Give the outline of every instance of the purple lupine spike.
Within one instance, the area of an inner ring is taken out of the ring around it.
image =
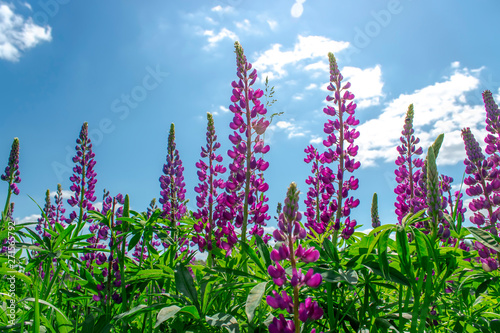
[[[336,119],[328,120],[324,125],[324,132],[328,137],[322,142],[327,149],[323,154],[317,154],[312,146],[305,151],[309,154],[305,161],[310,163],[314,158],[313,169],[314,177],[310,177],[306,182],[312,186],[306,200],[308,220],[308,228],[319,234],[323,234],[323,239],[333,233],[335,245],[340,231],[343,239],[348,239],[354,231],[356,221],[348,218],[352,209],[359,205],[359,200],[349,196],[350,191],[358,189],[358,179],[353,176],[348,177],[348,173],[352,173],[360,167],[360,162],[355,160],[359,148],[353,141],[359,137],[359,133],[354,127],[360,123],[355,117],[356,105],[353,101],[354,95],[349,91],[350,83],[342,84],[343,77],[339,70],[335,57],[332,52],[328,54],[330,69],[330,82],[327,88],[334,96],[327,95],[326,102],[333,102],[333,106],[329,105],[323,109],[324,113]],[[336,170],[320,165],[334,163],[338,163]]]
[[[79,208],[79,213],[74,211],[70,213],[70,217],[65,220],[67,223],[71,223],[78,218],[78,226],[75,231],[77,235],[83,226],[83,222],[87,220],[87,215],[86,211],[95,209],[92,203],[96,201],[95,190],[95,185],[97,181],[94,167],[96,163],[94,159],[95,155],[92,149],[92,144],[90,139],[88,136],[88,124],[86,121],[82,126],[77,142],[76,151],[76,156],[72,158],[75,165],[73,169],[73,175],[69,178],[73,183],[70,189],[74,194],[68,201],[70,206]]]
[[[62,188],[61,184],[58,184],[57,189],[57,191],[54,197],[55,201],[55,213],[54,220],[55,218],[55,223],[59,223],[61,226],[65,227],[65,224],[62,222],[66,220],[64,214],[66,210],[63,206],[63,199]]]
[[[196,198],[198,210],[193,213],[194,218],[201,220],[193,226],[197,234],[192,237],[192,241],[199,246],[200,253],[206,250],[211,251],[213,246],[213,240],[214,222],[219,214],[214,210],[216,203],[216,199],[218,195],[217,188],[222,190],[226,187],[222,179],[216,178],[221,174],[226,173],[226,168],[216,162],[222,162],[222,156],[215,153],[221,144],[217,141],[217,136],[215,132],[213,117],[210,113],[207,113],[207,129],[206,138],[207,142],[206,147],[202,147],[201,160],[195,164],[200,169],[198,172],[198,178],[201,183],[195,188],[195,192],[199,193]],[[207,158],[208,164],[202,159]],[[216,242],[222,242],[221,237]]]
[[[475,139],[469,128],[463,128],[462,133],[467,157],[464,162],[466,166],[465,172],[469,176],[464,179],[464,183],[469,187],[466,190],[466,194],[475,198],[470,202],[469,207],[475,214],[469,220],[475,224],[480,228],[485,229],[498,236],[498,224],[500,213],[500,193],[499,195],[500,187],[499,172],[491,158],[486,160],[478,143]],[[494,266],[488,259],[487,262],[483,261],[483,268],[490,269],[498,266]],[[498,263],[500,254],[495,258],[491,258]],[[476,246],[479,246],[480,242],[475,242]],[[483,212],[487,211],[487,217]]]
[[[423,153],[422,147],[416,146],[421,140],[414,135],[413,123],[414,111],[413,104],[410,104],[405,118],[405,122],[400,140],[402,144],[397,147],[399,155],[395,162],[398,167],[395,171],[397,186],[394,191],[397,195],[395,206],[395,210],[399,224],[408,213],[415,213],[426,207],[425,196],[425,189],[420,186],[419,182],[422,177],[422,168],[424,165],[423,159],[416,157]]]
[[[163,205],[162,207],[163,211],[162,216],[168,218],[172,226],[175,226],[180,219],[185,216],[186,212],[185,201],[185,193],[186,193],[183,173],[184,169],[182,165],[182,161],[176,148],[175,137],[175,127],[172,122],[170,129],[168,141],[167,154],[166,158],[167,162],[163,167],[163,173],[165,174],[160,177],[161,192],[159,202]]]
[[[297,269],[297,259],[307,263],[316,262],[319,258],[319,251],[312,248],[306,249],[299,243],[294,250],[295,244],[300,240],[306,238],[306,233],[300,224],[301,214],[298,209],[299,193],[295,183],[291,183],[286,196],[283,207],[283,211],[279,217],[278,228],[273,233],[275,240],[282,243],[278,250],[274,249],[271,253],[271,258],[276,264],[268,266],[268,273],[272,277],[275,284],[280,287],[289,282],[293,289],[293,299],[284,289],[280,296],[275,290],[272,295],[266,298],[268,305],[275,309],[287,310],[288,314],[293,314],[293,320],[286,320],[281,313],[279,319],[275,317],[272,324],[268,327],[270,332],[284,332],[286,325],[292,326],[299,331],[301,326],[300,321],[315,320],[320,319],[323,315],[323,309],[314,301],[307,297],[304,303],[299,303],[299,296],[300,290],[304,285],[312,288],[316,288],[322,283],[322,276],[311,268],[304,274],[301,268]],[[290,262],[291,268],[291,276],[280,263]]]
[[[232,82],[232,92],[230,110],[234,115],[229,127],[235,131],[228,137],[233,145],[233,149],[228,151],[228,155],[232,160],[229,166],[230,174],[225,185],[226,193],[218,197],[218,204],[216,208],[218,219],[218,229],[216,233],[217,239],[225,236],[225,240],[218,242],[218,246],[224,249],[231,249],[238,240],[233,228],[241,228],[241,241],[246,244],[248,224],[255,224],[249,233],[263,235],[263,227],[267,225],[266,221],[270,219],[267,213],[268,207],[266,203],[268,199],[265,194],[269,187],[264,178],[263,173],[270,165],[262,158],[255,155],[259,153],[263,155],[269,151],[269,146],[265,145],[262,136],[270,122],[262,118],[268,112],[260,100],[264,92],[260,89],[254,90],[252,86],[257,78],[257,72],[247,60],[243,49],[239,43],[235,41],[235,50],[237,61],[237,75],[240,80]]]
[[[53,230],[55,222],[55,214],[56,216],[55,207],[51,203],[50,194],[50,190],[47,190],[46,193],[44,209],[45,216],[41,216],[38,220],[38,224],[35,228],[42,237],[46,237],[51,238],[51,234],[43,229],[49,229]]]
[[[153,198],[150,203],[149,207],[147,209],[146,215],[148,219],[150,218],[154,211],[156,211],[158,208],[156,204],[156,198]]]
[[[312,162],[312,167],[311,171],[314,176],[309,176],[306,180],[306,184],[310,185],[305,202],[307,208],[304,214],[307,219],[306,227],[311,230],[319,234],[324,234],[330,220],[334,213],[330,202],[335,190],[334,189],[333,181],[335,180],[335,175],[329,167],[324,165],[324,158],[323,154],[319,154],[316,148],[315,149],[312,145],[307,147],[304,151],[307,155],[304,160],[307,164]]]
[[[491,91],[485,90],[482,95],[485,106],[486,114],[486,129],[490,134],[484,139],[487,145],[485,150],[488,155],[492,155],[500,150],[500,112],[498,106],[495,102],[493,97]],[[495,166],[498,166],[498,156],[495,160]]]
[[[175,135],[175,127],[172,122],[170,129],[168,140],[166,163],[163,167],[163,174],[159,178],[161,189],[159,202],[162,204],[162,217],[168,219],[170,228],[174,228],[180,225],[180,220],[186,216],[187,211],[185,194],[186,192],[183,173],[184,169],[180,157],[179,152],[176,148]],[[174,242],[179,245],[179,252],[184,252],[188,250],[189,240],[186,238],[180,237],[175,233]],[[169,247],[168,243],[164,242],[162,246]]]
[[[19,167],[19,138],[14,138],[11,148],[8,164],[5,169],[5,173],[0,176],[0,179],[8,183],[8,192],[6,202],[3,213],[3,217],[7,217],[8,211],[10,206],[10,202],[11,194],[19,195],[20,192],[17,184],[21,182]]]

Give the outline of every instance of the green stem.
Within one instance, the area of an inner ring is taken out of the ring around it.
[[[327,283],[327,296],[328,314],[328,318],[330,326],[330,331],[334,332],[333,331],[335,326],[335,320],[333,310],[333,294],[332,283],[328,282]]]
[[[34,287],[35,297],[34,313],[33,332],[36,333],[40,333],[40,308],[39,299],[38,290],[37,286],[32,286]]]
[[[10,185],[12,184],[12,176],[10,182],[9,180],[8,193],[5,206],[2,217],[2,220],[6,221],[4,220],[7,218],[8,209],[9,211],[10,200],[12,192]]]

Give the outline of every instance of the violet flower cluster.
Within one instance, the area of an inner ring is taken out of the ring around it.
[[[500,210],[498,207],[500,204],[500,182],[498,178],[498,172],[492,159],[486,159],[478,143],[475,139],[469,128],[463,128],[462,133],[467,157],[464,162],[466,167],[465,172],[469,176],[464,179],[464,183],[469,187],[466,190],[466,194],[473,198],[469,206],[474,215],[470,217],[470,221],[478,226],[478,228],[489,230],[493,234],[498,235],[497,229],[500,225],[498,222]],[[493,270],[498,268],[498,260],[493,257],[497,254],[493,249],[488,249],[478,242],[476,242],[475,247],[478,251],[482,263],[486,270]]]
[[[413,214],[425,208],[426,207],[425,198],[425,191],[420,187],[419,182],[424,164],[423,159],[417,157],[423,153],[422,147],[416,147],[420,139],[414,135],[413,122],[414,113],[413,104],[411,104],[406,114],[405,122],[400,140],[402,144],[397,147],[399,155],[395,162],[398,167],[395,171],[397,186],[394,191],[397,195],[395,206],[395,210],[399,223],[409,213]]]
[[[418,137],[414,135],[413,121],[414,115],[414,109],[413,104],[410,104],[405,117],[405,121],[400,139],[401,143],[397,148],[399,154],[395,162],[398,167],[395,171],[397,186],[394,191],[397,195],[395,205],[396,209],[395,211],[400,224],[404,217],[409,213],[414,214],[426,208],[428,213],[433,216],[431,225],[428,221],[420,222],[416,222],[414,226],[418,228],[424,228],[423,232],[427,233],[435,226],[436,237],[439,236],[443,241],[454,242],[455,240],[449,239],[450,233],[449,226],[449,222],[443,217],[443,213],[453,214],[455,205],[458,205],[457,214],[463,214],[464,210],[463,207],[462,196],[459,191],[455,192],[454,197],[451,194],[451,185],[453,178],[443,175],[437,175],[437,169],[433,169],[432,174],[432,179],[429,179],[428,162],[428,157],[424,160],[418,156],[422,155],[423,151],[422,147],[416,145],[421,141]],[[429,150],[437,151],[433,145]],[[428,185],[429,181],[433,184],[429,189]],[[433,155],[435,159],[438,155]]]
[[[269,326],[269,333],[288,332],[292,333],[300,331],[301,322],[320,319],[323,315],[323,309],[308,296],[304,302],[299,302],[299,297],[302,287],[307,286],[315,289],[322,283],[322,276],[318,273],[314,274],[312,267],[305,274],[297,265],[299,260],[305,263],[316,262],[319,258],[319,252],[313,248],[306,249],[300,244],[295,247],[299,240],[305,239],[307,234],[305,229],[300,225],[301,214],[298,210],[299,192],[295,183],[291,183],[284,203],[283,212],[279,215],[278,229],[274,231],[273,235],[276,241],[281,243],[280,249],[274,249],[270,255],[275,264],[268,267],[268,272],[277,286],[282,287],[288,282],[293,290],[293,296],[288,294],[284,289],[279,293],[275,291],[266,298],[268,305],[275,309],[285,310],[294,317],[288,320],[281,314],[273,319],[273,321]],[[287,274],[285,269],[282,265],[283,262],[290,262],[292,275]]]
[[[10,215],[12,215],[13,207],[11,207],[10,202],[11,194],[19,195],[20,191],[17,184],[21,182],[19,167],[19,138],[14,138],[11,148],[10,154],[9,158],[8,163],[5,169],[5,173],[0,176],[0,179],[8,183],[8,190],[6,202],[5,207],[3,213],[3,218],[6,218],[10,210]]]
[[[214,220],[217,218],[217,214],[214,210],[218,193],[217,189],[224,190],[225,184],[223,180],[216,177],[226,172],[226,168],[219,164],[223,159],[221,155],[216,152],[221,145],[217,140],[212,114],[207,113],[207,119],[208,123],[206,136],[207,146],[201,148],[201,159],[195,164],[199,170],[197,173],[200,184],[194,188],[198,194],[196,198],[196,202],[198,210],[193,213],[194,218],[201,220],[193,225],[197,235],[192,237],[192,242],[198,245],[200,252],[204,252],[206,250],[211,251],[213,247]],[[221,242],[220,237],[216,237],[217,242]],[[206,163],[203,159],[208,159]]]
[[[224,239],[218,244],[222,249],[230,250],[238,240],[233,228],[241,228],[241,240],[246,243],[247,224],[254,224],[254,227],[248,233],[263,236],[263,227],[267,225],[266,221],[270,219],[267,213],[269,207],[266,203],[268,199],[265,194],[269,187],[262,174],[270,165],[261,157],[257,158],[257,154],[266,154],[270,148],[261,137],[270,124],[263,116],[268,112],[260,100],[264,92],[260,89],[255,90],[251,87],[257,80],[257,72],[247,60],[243,49],[239,43],[235,41],[235,47],[237,62],[237,75],[240,80],[231,82],[233,89],[231,99],[232,104],[229,108],[234,115],[230,128],[235,131],[228,137],[233,145],[232,149],[227,152],[232,161],[229,166],[230,173],[225,186],[226,194],[218,197],[217,213],[218,223],[217,239]]]
[[[180,225],[180,220],[186,216],[187,211],[185,194],[186,192],[183,173],[184,169],[178,150],[176,149],[175,134],[175,127],[172,122],[170,129],[168,140],[166,163],[163,167],[163,174],[159,178],[161,189],[159,202],[162,204],[162,216],[168,220],[170,228],[174,228]],[[179,245],[179,252],[183,252],[188,249],[189,241],[187,238],[180,237],[177,233],[173,233],[173,241]],[[162,246],[169,247],[168,243],[164,242]]]
[[[329,235],[333,232],[336,236],[342,227],[341,236],[346,240],[353,234],[356,221],[349,216],[351,210],[359,205],[359,200],[349,196],[349,191],[359,189],[358,179],[353,176],[349,177],[347,173],[352,173],[360,167],[360,162],[355,160],[359,147],[353,143],[359,137],[359,133],[355,128],[360,122],[355,117],[356,104],[352,101],[355,97],[349,90],[351,83],[342,84],[343,77],[339,70],[334,54],[329,52],[330,76],[330,83],[327,89],[333,93],[333,97],[329,95],[325,98],[327,102],[333,102],[333,106],[329,105],[323,110],[325,114],[337,118],[333,120],[328,120],[324,125],[324,133],[329,136],[322,142],[327,149],[323,154],[318,154],[312,146],[308,147],[305,151],[309,156],[304,160],[308,163],[314,160],[312,171],[315,177],[310,177],[306,182],[310,187],[306,201],[307,209],[308,228],[318,233],[325,233]],[[319,164],[330,164],[334,162],[338,163],[336,170]]]
[[[160,193],[160,197],[159,201],[162,205],[163,212],[162,216],[168,218],[172,226],[177,224],[178,221],[184,217],[186,213],[185,200],[185,193],[186,193],[183,173],[184,169],[180,157],[179,152],[176,148],[175,137],[175,127],[172,122],[170,129],[168,140],[166,163],[163,167],[163,175],[161,175],[159,179],[162,191]]]
[[[88,136],[88,124],[86,121],[82,126],[79,137],[76,141],[77,142],[76,151],[76,156],[72,158],[75,165],[73,169],[73,175],[69,178],[73,183],[70,188],[70,189],[74,194],[68,201],[71,207],[79,207],[79,213],[72,211],[66,221],[67,223],[71,223],[78,218],[79,230],[76,230],[77,234],[81,229],[81,223],[87,220],[87,210],[94,210],[92,203],[96,201],[95,190],[95,185],[97,181],[94,167],[96,163],[94,159],[95,155],[92,150],[92,144],[90,139]]]

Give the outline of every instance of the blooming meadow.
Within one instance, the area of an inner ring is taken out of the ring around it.
[[[159,198],[143,211],[130,210],[132,195],[103,191],[102,208],[96,208],[96,158],[88,132],[88,124],[84,122],[76,142],[70,199],[64,202],[60,184],[53,199],[48,190],[38,221],[24,224],[13,223],[14,199],[22,190],[19,157],[22,152],[19,140],[14,138],[9,159],[1,179],[7,183],[6,201],[1,215],[0,300],[0,332],[287,332],[500,332],[500,237],[500,111],[489,90],[483,93],[486,115],[486,147],[484,153],[469,127],[461,132],[466,153],[463,190],[473,200],[466,206],[462,191],[452,192],[453,178],[438,172],[437,163],[444,135],[439,135],[430,147],[422,147],[413,127],[414,107],[410,104],[401,128],[401,145],[393,148],[399,153],[394,166],[396,224],[384,224],[378,216],[377,193],[373,195],[371,221],[356,221],[349,214],[360,205],[355,192],[363,190],[356,177],[359,132],[355,98],[340,72],[335,56],[329,53],[330,74],[322,147],[305,146],[304,162],[311,165],[311,173],[290,184],[276,210],[277,227],[271,235],[263,233],[272,216],[269,205],[266,155],[272,148],[265,142],[265,133],[271,121],[263,97],[273,97],[256,87],[258,72],[248,61],[241,45],[235,42],[236,78],[231,84],[230,107],[233,117],[229,124],[231,149],[223,154],[212,114],[207,114],[206,144],[201,147],[200,159],[197,163],[196,210],[188,211],[182,152],[177,149],[174,123],[170,127],[165,164],[159,172]],[[373,229],[368,235],[357,231],[357,227],[371,224]],[[206,260],[195,259],[198,253],[206,254]],[[470,223],[464,219],[468,209],[471,213]]]

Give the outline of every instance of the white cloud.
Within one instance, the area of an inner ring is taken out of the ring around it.
[[[343,67],[342,73],[344,76],[344,82],[350,82],[352,86],[349,90],[356,96],[355,100],[357,104],[358,108],[363,108],[380,104],[380,98],[383,97],[382,89],[384,85],[382,81],[382,73],[380,65],[377,65],[372,68],[362,69],[354,67]]]
[[[467,94],[477,89],[479,85],[478,73],[465,69],[455,69],[451,76],[443,82],[438,82],[408,94],[402,94],[387,104],[378,117],[367,121],[359,126],[360,136],[357,142],[360,147],[359,157],[363,166],[370,166],[375,164],[378,158],[388,162],[394,160],[397,155],[396,147],[399,143],[399,139],[403,125],[405,115],[409,105],[413,103],[415,112],[414,123],[415,135],[421,139],[419,146],[424,147],[424,153],[440,133],[445,133],[444,143],[438,158],[438,164],[454,164],[463,159],[465,155],[460,132],[463,127],[469,127],[479,138],[484,136],[483,124],[485,118],[484,107],[467,105],[464,101]]]
[[[451,68],[459,68],[460,66],[460,62],[458,61],[456,61],[451,64]]]
[[[214,25],[218,25],[218,22],[217,22],[213,19],[211,17],[207,16],[206,18],[205,16],[205,20],[210,24]]]
[[[309,143],[314,144],[319,144],[323,142],[323,138],[315,135],[313,135],[310,140]]]
[[[222,40],[226,38],[228,38],[234,41],[238,39],[238,37],[235,33],[231,31],[226,28],[222,28],[219,32],[219,33],[215,34],[213,30],[205,30],[203,31],[203,35],[208,37],[207,40],[209,44],[208,45],[205,49],[210,49],[214,47]]]
[[[222,14],[229,13],[233,12],[233,7],[229,6],[223,7],[219,5],[217,5],[211,9],[211,11]]]
[[[269,24],[270,29],[274,31],[277,27],[278,25],[277,21],[273,20],[267,20],[268,26]]]
[[[315,89],[319,86],[316,85],[318,84],[312,83],[310,84],[306,87],[305,88],[306,90],[310,90]]]
[[[251,29],[251,24],[249,20],[247,19],[245,19],[241,22],[235,22],[235,25],[238,29],[246,31],[250,31]]]
[[[42,217],[41,216],[40,214],[31,214],[33,215],[26,216],[22,218],[19,218],[15,219],[16,223],[17,224],[34,223],[38,222],[38,219]]]
[[[219,110],[220,110],[227,113],[228,111],[229,113],[229,109],[227,107],[223,106],[219,106]]]
[[[303,3],[307,0],[296,0],[296,2],[292,5],[291,9],[291,13],[292,17],[299,18],[303,13],[304,8],[303,7]]]
[[[287,75],[286,66],[290,65],[294,65],[295,69],[310,65],[311,61],[327,57],[328,52],[338,52],[345,49],[349,46],[349,42],[341,42],[332,40],[322,36],[303,36],[299,35],[298,40],[294,45],[293,50],[281,51],[282,44],[273,44],[271,48],[258,55],[257,59],[254,63],[255,68],[259,68],[260,71],[265,71],[274,73],[274,77],[279,78]]]
[[[35,24],[31,18],[26,19],[19,15],[14,13],[12,6],[0,3],[0,59],[5,59],[11,61],[18,61],[24,51],[34,47],[41,42],[46,41],[51,41],[51,27],[49,26],[43,27]]]
[[[294,100],[303,100],[303,95],[301,94],[297,94],[292,97]]]
[[[343,83],[351,82],[352,87],[348,90],[355,95],[355,101],[359,109],[380,104],[380,99],[384,96],[383,92],[382,71],[380,65],[376,65],[375,67],[364,69],[348,66],[344,67],[341,71],[344,77]],[[325,61],[320,61],[306,66],[303,68],[310,71],[316,71],[321,73],[321,76],[329,72],[329,66]],[[327,88],[329,84],[328,82],[321,86],[322,91],[328,91]],[[311,84],[305,89],[313,89],[317,85]],[[317,77],[320,75],[315,75],[313,73],[312,77]]]
[[[271,131],[283,131],[287,134],[287,138],[290,139],[296,137],[302,137],[306,135],[310,131],[305,130],[300,126],[294,124],[294,119],[291,119],[291,121],[279,121],[274,125],[269,126],[268,130]]]

